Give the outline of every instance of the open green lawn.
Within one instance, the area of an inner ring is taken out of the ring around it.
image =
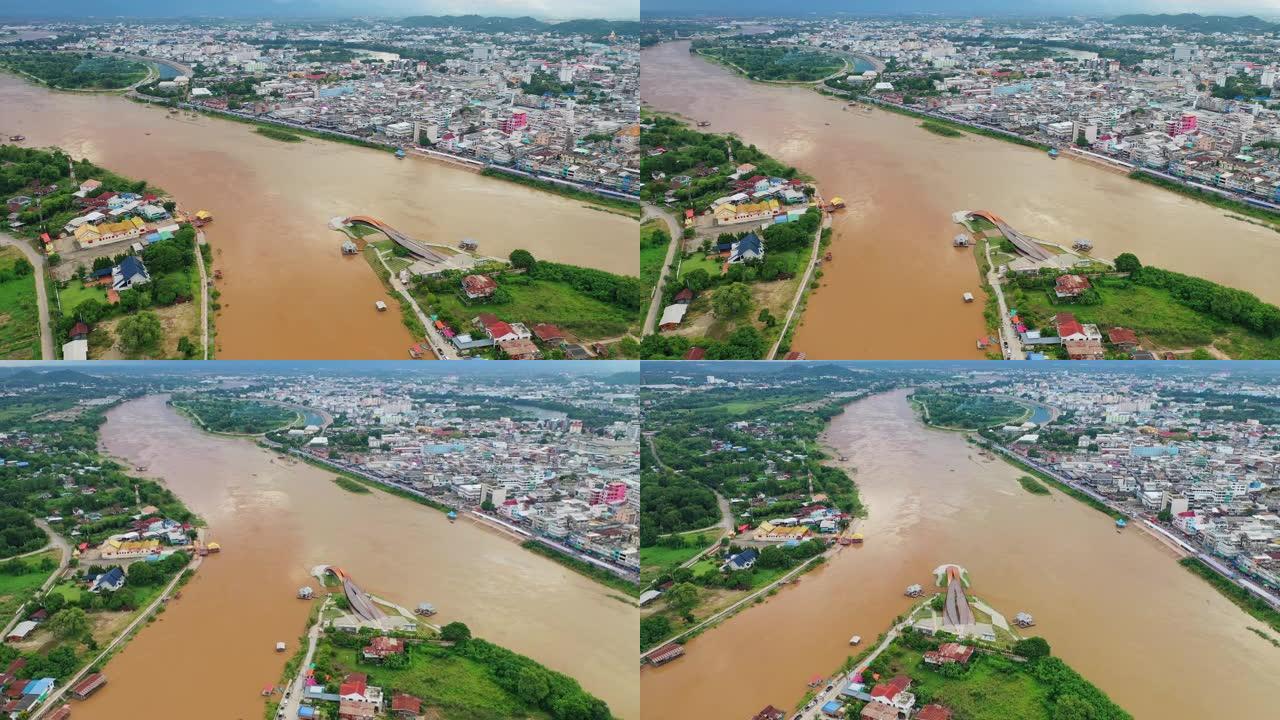
[[[57,566],[59,555],[55,550],[9,562],[21,562],[27,570],[19,574],[0,573],[0,622],[7,621],[16,610],[31,594],[43,584]],[[40,569],[46,559],[51,565],[50,569]]]
[[[406,692],[422,699],[426,705],[439,707],[443,717],[460,720],[480,720],[499,717],[519,717],[542,718],[546,715],[530,709],[495,683],[484,666],[454,654],[447,649],[423,644],[412,648],[410,666],[404,669],[390,669],[357,661],[357,650],[338,648],[329,643],[323,643],[319,655],[319,665],[345,672],[367,672],[370,684],[380,686],[386,691]]]
[[[431,312],[441,312],[448,316],[465,322],[481,313],[490,313],[507,322],[522,322],[531,328],[535,323],[550,323],[574,333],[584,340],[602,339],[625,334],[637,320],[624,310],[584,295],[566,283],[534,280],[524,284],[514,282],[503,285],[512,298],[510,303],[494,305],[482,303],[464,304],[455,293],[435,295],[421,290],[415,290],[415,298]]]
[[[913,678],[912,692],[943,704],[953,710],[956,717],[968,720],[1050,720],[1047,691],[1030,675],[1017,669],[1004,671],[1015,663],[1002,658],[980,657],[967,675],[959,678],[947,678],[930,669],[923,661],[921,652],[909,649],[895,642],[877,661],[888,658],[891,675],[904,674]]]
[[[106,290],[100,286],[86,286],[77,280],[72,280],[66,288],[57,290],[60,304],[64,315],[71,314],[78,305],[88,299],[95,299],[103,303],[107,302]]]
[[[0,284],[0,359],[40,359],[39,321],[35,283],[37,277],[33,274],[29,274]]]
[[[700,268],[706,270],[712,278],[718,277],[721,273],[722,267],[722,262],[717,259],[709,259],[700,252],[695,253],[693,257],[685,258],[680,264],[680,276],[683,277],[695,269]]]
[[[676,568],[706,548],[691,541],[686,547],[674,548],[660,546],[642,547],[640,551],[641,567],[641,584],[646,585],[657,576]]]
[[[50,589],[50,594],[57,594],[62,596],[69,604],[78,602],[83,592],[82,588],[77,584],[66,582],[61,582]]]

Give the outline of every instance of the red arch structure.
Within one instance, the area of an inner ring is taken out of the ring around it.
[[[1015,230],[1001,217],[989,211],[978,210],[969,212],[970,217],[979,217],[987,220],[996,226],[1001,232],[1015,247],[1021,254],[1035,260],[1048,260],[1054,256],[1034,239]]]

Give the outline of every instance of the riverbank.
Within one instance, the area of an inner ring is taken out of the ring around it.
[[[616,212],[630,218],[638,219],[641,213],[640,202],[605,196],[567,184],[563,184],[512,173],[486,166],[480,173],[484,177],[495,178],[573,199],[578,200]]]
[[[1198,201],[1216,208],[1233,212],[1266,222],[1268,226],[1280,233],[1280,212],[1271,210],[1240,200],[1228,198],[1213,192],[1196,188],[1160,177],[1140,169],[1129,173],[1128,178],[1161,188]]]

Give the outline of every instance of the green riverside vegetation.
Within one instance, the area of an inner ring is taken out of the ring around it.
[[[273,404],[212,395],[176,394],[169,400],[170,404],[192,416],[200,426],[211,432],[235,434],[255,435],[281,429],[297,422],[300,418],[296,411]]]
[[[614,197],[605,196],[586,190],[490,168],[480,171],[483,176],[500,179],[597,205],[634,217],[639,217],[641,212],[639,203]]]
[[[140,62],[88,54],[82,55],[64,52],[48,52],[29,50],[0,51],[0,66],[22,74],[56,89],[79,90],[116,90],[125,88],[146,78],[149,72],[148,67]]]
[[[18,248],[5,246],[0,248],[0,359],[13,360],[32,360],[41,358],[40,335],[36,289],[35,282],[44,280],[37,276],[32,265]],[[5,554],[0,547],[0,557]]]
[[[1182,566],[1214,586],[1218,591],[1251,616],[1267,624],[1273,631],[1280,632],[1280,612],[1272,608],[1263,601],[1216,572],[1199,559],[1194,557],[1187,557],[1178,561]]]
[[[552,560],[613,589],[619,590],[631,596],[637,596],[640,588],[635,584],[613,573],[549,547],[535,540],[527,540],[522,543],[523,548],[544,556]]]
[[[356,494],[371,494],[372,490],[364,485],[347,477],[341,476],[334,476],[333,481],[341,488],[349,492]]]
[[[1049,495],[1050,491],[1046,486],[1041,483],[1034,477],[1027,475],[1023,475],[1018,478],[1019,483],[1023,489],[1030,493],[1040,495]]]
[[[272,127],[260,126],[255,129],[256,133],[265,137],[282,142],[295,143],[303,142],[303,138],[295,133]]]
[[[911,402],[922,411],[926,423],[932,426],[948,429],[974,430],[1020,421],[1029,415],[1026,405],[1011,400],[979,394],[940,392],[917,390],[911,397]]]
[[[934,120],[926,120],[920,124],[920,127],[934,134],[945,137],[963,137],[965,133],[948,125],[943,124]]]
[[[848,63],[838,56],[822,50],[816,49],[755,45],[720,38],[712,40],[696,40],[692,42],[690,51],[725,64],[755,80],[781,82],[815,82],[849,67]]]

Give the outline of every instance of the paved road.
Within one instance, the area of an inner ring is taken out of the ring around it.
[[[202,359],[209,360],[208,313],[209,304],[208,293],[208,279],[201,249],[201,245],[205,244],[204,230],[197,231],[195,243],[195,253],[201,280],[201,337]]]
[[[377,248],[373,249],[379,260],[387,270],[389,274],[388,280],[393,289],[408,303],[426,330],[429,345],[438,359],[457,360],[459,356],[452,345],[434,325],[396,275],[387,264],[382,254]]]
[[[332,598],[332,595],[326,597],[322,603],[316,622],[311,626],[308,632],[308,648],[300,665],[296,676],[286,691],[277,713],[277,718],[297,718],[301,700],[305,694],[307,671],[313,661],[323,622],[323,615]]]
[[[987,283],[996,295],[1001,321],[1000,331],[1003,357],[1007,360],[1026,360],[1026,355],[1021,344],[1020,337],[1013,326],[1003,292],[1001,278],[997,269],[992,262],[990,250],[990,239],[984,239],[984,248],[989,269],[987,276]]]
[[[811,282],[821,248],[820,243],[823,230],[831,226],[831,222],[829,214],[821,224],[815,236],[810,260],[778,336],[765,359],[775,359],[781,342],[794,319],[805,292]],[[822,201],[819,196],[818,201],[820,206]]]
[[[660,308],[666,279],[675,256],[676,250],[682,244],[683,238],[682,231],[676,218],[669,213],[654,206],[644,205],[642,211],[642,222],[658,218],[663,219],[667,224],[670,237],[669,245],[649,307],[641,335],[652,335],[655,331],[655,325]]]
[[[41,351],[42,359],[47,360],[55,359],[54,349],[47,294],[44,280],[46,276],[46,262],[44,256],[33,248],[28,242],[0,233],[0,245],[12,246],[21,250],[34,267],[36,279],[36,287],[41,343]]]

